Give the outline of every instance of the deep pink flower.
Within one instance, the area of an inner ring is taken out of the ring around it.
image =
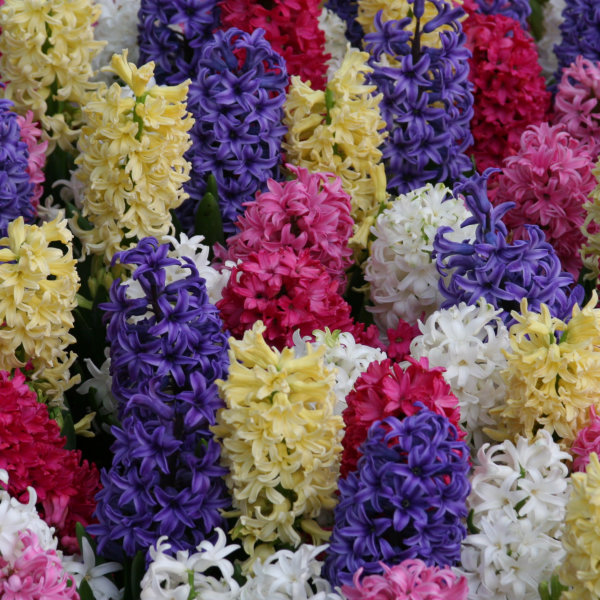
[[[408,559],[397,565],[390,567],[381,563],[384,570],[383,575],[367,575],[361,579],[363,568],[359,569],[353,577],[353,586],[346,585],[342,586],[342,591],[348,600],[467,600],[468,588],[466,578],[457,576],[450,568],[430,567],[418,559]]]
[[[590,408],[590,421],[588,425],[580,430],[576,438],[571,447],[571,452],[574,456],[573,460],[572,469],[575,472],[584,472],[589,461],[589,455],[594,452],[600,455],[600,418],[596,413],[593,404]]]
[[[406,360],[410,353],[410,346],[413,339],[421,333],[418,325],[412,325],[400,318],[396,329],[387,329],[387,335],[389,342],[388,346],[385,350],[388,357],[394,361],[399,362]]]
[[[33,532],[27,530],[19,533],[20,540],[24,547],[22,553],[14,560],[7,561],[0,557],[0,597],[4,600],[80,600],[73,577],[65,572],[59,558],[54,550],[43,550],[40,546],[38,538]]]
[[[342,188],[341,178],[330,174],[309,173],[307,169],[288,165],[288,169],[296,175],[296,179],[280,183],[270,179],[268,183],[268,192],[258,193],[255,201],[248,203],[245,213],[238,219],[237,225],[240,232],[228,239],[228,250],[217,249],[221,260],[245,260],[250,254],[263,248],[275,251],[285,245],[297,253],[307,249],[310,256],[323,264],[332,277],[340,281],[340,292],[344,291],[346,281],[345,270],[352,264],[351,251],[347,244],[353,230],[353,221],[350,215],[350,197]]]
[[[579,55],[575,62],[563,70],[562,78],[555,99],[555,113],[556,121],[564,124],[571,135],[580,141],[590,144],[592,153],[595,158],[600,150],[600,115],[598,104],[600,97],[600,62],[595,63]]]
[[[525,225],[530,224],[539,225],[544,232],[547,240],[555,248],[564,268],[577,278],[581,265],[579,250],[585,241],[581,228],[585,220],[586,212],[582,206],[597,183],[592,173],[595,155],[591,154],[588,146],[582,144],[570,135],[564,125],[551,126],[545,122],[538,126],[530,126],[522,135],[520,149],[516,155],[506,158],[496,193],[493,198],[495,204],[511,201],[517,205],[507,213],[504,220],[516,239],[523,239],[527,236]]]
[[[489,167],[499,167],[505,157],[516,153],[520,145],[521,134],[527,126],[545,121],[550,105],[550,94],[546,89],[544,78],[541,73],[535,41],[520,25],[515,19],[497,14],[486,15],[471,13],[463,24],[467,39],[467,46],[473,55],[470,61],[470,79],[474,86],[474,115],[471,126],[475,144],[468,152],[474,154],[479,172]]]
[[[31,202],[36,208],[39,204],[39,200],[43,192],[43,184],[45,180],[44,168],[46,161],[46,150],[48,145],[48,141],[40,141],[42,133],[38,123],[33,121],[33,112],[28,110],[25,117],[18,115],[17,120],[21,129],[21,140],[26,143],[29,153],[28,166],[27,171],[34,186],[34,191]]]

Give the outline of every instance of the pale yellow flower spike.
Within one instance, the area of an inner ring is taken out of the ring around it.
[[[568,448],[581,428],[589,422],[589,408],[592,404],[600,411],[600,309],[596,309],[597,297],[595,292],[589,303],[582,309],[575,305],[571,320],[567,323],[551,316],[546,306],[542,304],[540,313],[529,311],[526,299],[521,302],[521,314],[512,312],[518,322],[510,328],[511,352],[505,352],[508,362],[507,369],[503,374],[507,387],[506,401],[491,411],[498,424],[498,430],[486,432],[494,439],[501,440],[509,438],[514,440],[520,435],[532,439],[538,429],[542,428],[560,437],[562,447]],[[560,333],[558,342],[554,335]]]
[[[84,183],[82,215],[95,227],[90,230],[81,227],[76,217],[71,222],[71,227],[81,241],[85,254],[101,254],[109,264],[115,253],[133,245],[142,237],[153,236],[160,240],[174,231],[170,211],[178,207],[188,196],[183,189],[183,184],[189,179],[190,163],[183,158],[191,143],[189,131],[194,121],[185,108],[189,81],[177,86],[164,86],[152,85],[154,62],[138,68],[127,60],[127,52],[113,56],[110,69],[120,76],[133,94],[115,83],[108,89],[104,86],[91,96],[83,109],[85,121],[78,147],[81,153],[75,161],[79,168],[75,175]]]
[[[559,578],[562,584],[571,588],[561,596],[562,600],[597,600],[600,595],[600,463],[596,453],[590,453],[590,460],[585,472],[574,473],[571,478],[573,487],[567,507],[565,525],[562,542],[567,554],[566,558],[558,572]]]
[[[89,81],[94,73],[90,63],[105,43],[94,41],[93,26],[101,14],[101,8],[88,0],[6,0],[0,8],[0,71],[6,87],[0,91],[0,95],[13,101],[17,112],[24,115],[28,110],[33,111],[35,120],[41,122],[44,133],[49,140],[47,155],[53,151],[57,143],[63,150],[74,150],[73,145],[77,138],[80,121],[79,107],[85,102],[89,92],[98,85]]]
[[[354,235],[350,243],[357,251],[366,249],[370,226],[374,221],[381,204],[386,198],[386,181],[380,148],[386,134],[379,108],[382,95],[371,96],[376,87],[365,84],[365,75],[373,70],[367,64],[368,54],[349,49],[342,64],[327,86],[327,92],[312,89],[298,77],[293,76],[285,107],[285,124],[289,129],[283,145],[289,161],[312,172],[330,172],[340,176],[344,190],[351,196],[351,213],[355,223]]]
[[[79,279],[72,254],[71,233],[67,228],[67,221],[57,219],[41,226],[25,225],[22,216],[8,225],[8,237],[0,240],[0,324],[0,370],[9,370],[15,367],[22,367],[29,362],[33,365],[34,371],[32,378],[36,387],[42,391],[52,404],[61,405],[64,391],[79,381],[78,377],[70,378],[69,369],[76,355],[67,353],[66,348],[76,340],[69,332],[74,323],[72,311],[77,305],[76,296],[79,286]],[[54,242],[59,242],[65,246],[65,250],[50,245]]]
[[[238,520],[232,532],[233,538],[241,538],[245,551],[251,556],[247,566],[277,543],[298,547],[302,540],[298,527],[318,544],[327,539],[328,533],[319,526],[316,520],[322,510],[334,508],[337,473],[343,428],[342,418],[333,414],[335,395],[333,391],[335,380],[334,372],[327,369],[323,363],[324,346],[315,351],[308,344],[308,355],[296,359],[293,349],[287,348],[280,352],[266,344],[263,338],[264,325],[259,320],[240,342],[230,337],[230,368],[228,380],[216,382],[227,407],[219,410],[216,425],[212,429],[222,445],[222,462],[229,469],[225,481],[232,492],[234,510],[230,516],[237,516]]]

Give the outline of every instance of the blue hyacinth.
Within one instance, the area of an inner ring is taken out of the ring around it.
[[[204,282],[190,258],[174,259],[167,256],[168,246],[159,244],[154,238],[145,238],[133,249],[116,254],[115,260],[135,267],[131,281],[115,281],[110,292],[110,302],[102,305],[108,325],[107,334],[111,349],[111,372],[121,425],[113,427],[113,463],[109,470],[102,473],[103,488],[97,496],[96,524],[88,530],[98,536],[98,549],[101,554],[117,559],[145,551],[163,535],[168,536],[174,550],[193,548],[224,523],[219,510],[228,507],[229,501],[223,478],[226,470],[219,465],[220,449],[209,428],[214,423],[217,409],[222,407],[214,380],[226,376],[228,368],[228,342],[217,309],[209,303]],[[179,271],[175,280],[167,284],[167,269]]]
[[[473,113],[473,98],[468,78],[470,53],[465,47],[465,38],[459,19],[465,12],[459,8],[453,8],[443,0],[431,0],[438,12],[437,17],[422,25],[420,17],[424,12],[424,0],[412,0],[414,19],[409,17],[396,21],[382,22],[381,12],[375,17],[376,32],[365,36],[366,47],[371,55],[369,62],[374,70],[369,79],[384,96],[379,106],[389,134],[383,144],[383,154],[388,182],[388,190],[395,195],[419,188],[429,182],[445,182],[451,184],[473,168],[471,162],[465,152],[472,143],[469,123]],[[435,31],[444,25],[448,28],[440,33],[440,47],[426,46],[421,34]],[[396,63],[389,67],[383,56],[391,57]]]
[[[402,419],[391,417],[370,426],[367,440],[361,447],[362,456],[358,463],[358,469],[339,481],[340,499],[334,515],[334,525],[323,573],[333,585],[351,584],[353,575],[362,566],[365,574],[382,573],[381,561],[387,564],[397,564],[406,559],[418,558],[430,565],[446,566],[456,564],[460,559],[461,542],[467,533],[463,521],[467,514],[466,500],[469,493],[469,449],[459,438],[458,431],[447,418],[423,407],[418,414]]]

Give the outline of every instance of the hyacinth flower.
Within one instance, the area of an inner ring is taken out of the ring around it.
[[[532,12],[529,0],[475,0],[476,8],[477,12],[484,14],[500,14],[509,17],[518,21],[524,30],[528,30],[528,24],[527,19]]]
[[[269,2],[261,2],[257,0],[220,0],[219,5],[221,12],[221,23],[224,28],[235,28],[251,33],[261,28],[265,33],[265,38],[275,52],[282,57],[288,74],[297,76],[317,89],[323,89],[326,83],[327,61],[329,57],[325,52],[325,36],[319,25],[319,18],[321,11],[319,0],[273,0]]]
[[[49,142],[47,153],[51,153],[57,144],[64,150],[73,150],[81,120],[78,107],[84,104],[88,95],[95,86],[89,81],[93,73],[91,62],[104,43],[93,40],[93,24],[100,16],[100,8],[89,0],[49,0],[42,2],[23,2],[19,0],[6,0],[0,8],[0,74],[6,86],[0,92],[3,97],[14,101],[16,111],[24,116],[29,109],[33,112],[35,120],[40,123]]]
[[[467,151],[473,154],[479,173],[490,167],[500,167],[504,158],[517,152],[520,146],[521,135],[527,126],[536,125],[546,120],[550,105],[550,93],[547,89],[542,75],[534,39],[524,31],[518,21],[502,14],[471,14],[464,24],[468,47],[471,52],[469,79],[473,83],[474,115],[471,127],[475,144]]]
[[[537,310],[530,310],[526,299],[521,300],[521,313],[513,312],[516,322],[510,329],[510,350],[507,354],[507,368],[503,373],[506,383],[506,399],[491,411],[498,425],[489,433],[496,439],[515,438],[520,435],[532,439],[538,430],[545,429],[567,449],[582,428],[590,423],[590,406],[600,410],[600,401],[598,397],[600,358],[600,309],[596,308],[597,297],[594,291],[589,303],[582,308],[575,306],[569,319],[562,320],[551,315],[547,306],[543,305]]]
[[[22,139],[22,132],[18,115],[11,111],[13,104],[10,100],[0,99],[0,236],[6,236],[9,223],[21,216],[28,223],[32,223],[35,216],[35,210],[33,200],[34,188],[28,171],[29,165],[29,152],[27,144]]]
[[[388,182],[388,191],[395,194],[404,193],[423,186],[428,182],[453,182],[472,169],[471,161],[465,152],[472,142],[469,125],[472,114],[472,97],[468,80],[468,52],[464,45],[465,39],[459,19],[465,12],[459,8],[452,9],[444,0],[415,0],[407,5],[414,16],[385,22],[380,12],[375,21],[377,31],[365,37],[366,48],[371,55],[369,64],[374,68],[367,81],[377,86],[377,91],[384,95],[379,108],[387,127],[388,135],[383,144],[383,154]],[[426,10],[433,11],[433,17],[426,20]]]
[[[268,178],[278,178],[281,142],[286,129],[281,123],[288,79],[284,60],[267,42],[262,29],[250,34],[234,28],[219,31],[203,46],[197,61],[197,69],[188,94],[188,108],[196,121],[189,134],[193,144],[186,156],[192,165],[191,178],[184,188],[191,198],[177,213],[188,234],[193,230],[194,213],[207,190],[207,177],[212,173],[216,180],[219,204],[225,233],[230,235],[236,232],[235,222],[243,211],[243,205],[253,200],[256,192],[265,189]]]
[[[600,22],[600,5],[593,0],[566,0],[565,7],[562,13],[563,20],[559,27],[563,38],[555,48],[555,52],[558,59],[558,68],[555,74],[556,81],[560,81],[564,70],[576,61],[577,55],[594,62],[600,60],[600,39],[598,35],[598,29]]]
[[[348,245],[353,229],[353,221],[350,215],[351,204],[349,195],[342,189],[342,179],[323,173],[311,173],[305,168],[286,165],[288,169],[296,178],[280,183],[269,178],[267,185],[268,191],[257,193],[255,202],[250,202],[237,222],[238,233],[228,239],[226,252],[221,248],[216,249],[221,260],[242,261],[261,249],[276,251],[283,247],[292,249],[297,253],[306,250],[311,258],[318,260],[332,277],[340,282],[340,294],[346,289],[346,271],[352,264],[351,251]]]
[[[57,422],[49,416],[47,407],[38,401],[38,397],[28,386],[24,374],[16,369],[12,376],[3,369],[0,373],[0,411],[2,415],[0,422],[0,468],[5,470],[10,478],[7,487],[8,492],[17,499],[24,502],[30,501],[34,490],[40,515],[50,526],[54,526],[62,549],[72,553],[77,551],[76,522],[86,526],[91,523],[96,504],[93,498],[99,488],[99,475],[95,466],[82,459],[81,451],[65,449],[65,438],[61,435]]]
[[[600,151],[600,120],[598,110],[598,104],[600,100],[600,62],[593,62],[578,55],[573,63],[563,69],[563,74],[558,86],[554,104],[556,122],[564,125],[569,133],[577,140],[588,145],[594,162]]]
[[[495,205],[509,200],[515,203],[514,207],[505,214],[504,221],[514,240],[526,237],[526,225],[537,224],[544,232],[547,240],[554,248],[563,268],[577,278],[582,264],[579,250],[586,239],[581,231],[586,215],[584,206],[596,183],[593,173],[595,158],[590,149],[571,136],[563,125],[552,126],[544,122],[538,126],[531,126],[522,133],[520,150],[516,155],[506,158],[493,201]]]
[[[104,85],[91,97],[83,108],[85,123],[78,146],[80,153],[75,162],[79,166],[74,176],[83,185],[81,214],[90,224],[83,227],[78,216],[71,220],[71,227],[81,241],[84,254],[100,254],[108,264],[115,253],[148,236],[163,238],[174,231],[170,212],[188,198],[182,186],[189,178],[190,163],[183,157],[191,144],[188,132],[194,121],[186,109],[187,82],[176,86],[159,86],[152,83],[154,65],[150,63],[138,69],[134,64],[127,62],[128,53],[125,49],[122,55],[114,55],[111,62],[111,70],[117,74],[127,87],[114,83],[109,89]]]
[[[219,465],[220,449],[209,429],[221,404],[214,381],[228,374],[227,338],[217,311],[208,300],[205,285],[191,259],[168,258],[168,246],[159,244],[154,238],[145,238],[133,249],[119,253],[114,259],[134,269],[132,278],[124,281],[116,280],[110,290],[110,302],[103,305],[111,351],[112,392],[118,403],[119,426],[114,426],[113,461],[110,470],[102,472],[102,489],[97,496],[96,524],[88,530],[98,536],[98,553],[120,559],[122,553],[130,557],[154,544],[164,535],[171,539],[175,550],[192,548],[212,533],[213,529],[224,524],[220,512],[229,502],[222,477],[227,471]],[[188,275],[166,284],[167,267],[176,267]]]
[[[543,73],[547,79],[551,78],[558,67],[558,61],[554,48],[560,41],[561,37],[559,28],[563,20],[562,14],[566,4],[566,0],[549,0],[543,4],[542,11],[543,18],[542,22],[543,26],[543,32],[537,41],[539,56],[539,62],[542,67]]]
[[[573,472],[580,472],[585,471],[592,452],[596,453],[600,452],[600,417],[596,412],[594,405],[590,406],[589,421],[588,425],[580,429],[570,449],[570,452],[573,458],[572,467]]]
[[[332,11],[346,23],[346,30],[345,34],[347,39],[353,47],[361,47],[364,34],[362,27],[356,19],[358,15],[358,0],[327,0],[324,5],[325,8]]]
[[[515,204],[508,202],[493,207],[487,196],[487,179],[492,171],[487,171],[482,175],[475,174],[468,180],[455,187],[455,195],[463,195],[466,205],[472,214],[461,226],[476,225],[475,241],[458,243],[447,238],[449,228],[443,226],[439,229],[433,244],[438,268],[440,273],[439,288],[445,299],[442,309],[461,303],[474,304],[482,297],[496,309],[501,309],[500,316],[507,326],[514,322],[511,311],[519,306],[521,299],[527,298],[532,310],[539,310],[542,303],[546,304],[553,317],[564,318],[570,314],[572,306],[583,299],[583,289],[580,285],[573,288],[574,282],[572,275],[562,271],[560,262],[552,246],[546,242],[543,231],[537,225],[526,225],[524,239],[509,242],[507,227],[501,219]]]
[[[176,85],[189,78],[194,80],[197,74],[198,64],[205,42],[211,39],[213,30],[217,28],[219,23],[218,0],[177,0],[170,2],[159,0],[141,0],[139,14],[139,43],[140,63],[145,64],[152,61],[155,63],[155,77],[160,84]]]
[[[468,446],[460,439],[457,429],[445,417],[421,406],[420,411],[401,420],[394,416],[375,422],[369,430],[368,438],[360,448],[362,454],[357,471],[339,481],[339,502],[334,512],[334,526],[324,567],[324,575],[334,585],[351,584],[355,572],[362,567],[365,574],[377,574],[385,571],[382,563],[397,564],[406,559],[420,559],[430,566],[456,565],[460,558],[461,542],[467,533],[463,521],[467,514],[466,500],[470,491]]]
[[[338,467],[343,423],[341,417],[334,415],[335,395],[333,389],[335,381],[334,371],[326,368],[323,361],[324,347],[313,350],[308,343],[305,356],[296,357],[293,348],[286,348],[281,352],[269,346],[264,338],[265,326],[258,320],[239,342],[230,337],[230,368],[228,380],[217,382],[226,407],[217,413],[217,424],[212,429],[222,445],[223,463],[229,468],[225,478],[233,497],[233,510],[229,515],[237,518],[232,537],[240,538],[251,562],[270,553],[279,545],[297,547],[308,534],[316,545],[327,539],[328,535],[316,520],[322,512],[335,506],[336,472]]]
[[[70,376],[69,368],[77,356],[66,350],[75,340],[70,331],[74,324],[73,309],[77,306],[76,295],[79,288],[79,278],[73,257],[72,234],[67,228],[67,222],[58,218],[40,226],[25,224],[23,218],[19,217],[8,225],[7,237],[0,239],[0,323],[0,369],[9,371],[15,367],[26,367],[32,371],[30,376],[34,385],[43,395],[44,399],[53,405],[63,405],[63,392],[76,383],[79,378]]]
[[[373,69],[366,62],[369,57],[367,53],[349,50],[339,68],[328,83],[325,92],[313,88],[298,77],[293,77],[284,108],[287,131],[283,148],[289,161],[313,172],[332,172],[340,177],[345,191],[351,196],[352,207],[351,213],[355,223],[352,245],[359,249],[366,249],[369,229],[386,197],[386,182],[380,147],[384,140],[384,124],[379,107],[381,95],[373,95],[376,90],[375,86],[366,82]]]

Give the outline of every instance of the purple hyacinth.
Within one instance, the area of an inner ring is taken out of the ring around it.
[[[218,0],[141,0],[138,27],[138,41],[140,49],[140,65],[151,61],[155,61],[155,77],[159,84],[176,85],[189,78],[194,79],[197,71],[198,63],[204,43],[212,38],[212,32],[219,25],[218,8]]]
[[[458,431],[447,418],[423,407],[417,414],[400,420],[393,416],[373,424],[361,449],[363,454],[358,463],[358,470],[339,481],[340,499],[335,511],[334,526],[324,567],[324,575],[334,585],[351,584],[354,573],[362,566],[365,574],[382,573],[381,561],[387,564],[397,564],[406,559],[418,558],[430,565],[445,566],[455,564],[460,560],[460,545],[467,532],[462,522],[467,514],[466,500],[470,491],[469,476],[469,449],[459,438]]]
[[[454,187],[455,195],[461,194],[473,216],[464,221],[462,226],[477,225],[475,242],[456,243],[444,237],[451,228],[443,227],[439,229],[434,242],[434,251],[440,275],[439,288],[446,299],[442,307],[446,308],[460,303],[475,304],[480,297],[502,311],[501,316],[508,327],[514,322],[510,311],[519,309],[521,298],[527,298],[530,310],[539,310],[541,303],[547,304],[551,314],[561,319],[568,318],[575,303],[581,303],[583,296],[583,288],[577,286],[572,289],[574,282],[570,274],[561,270],[561,264],[552,246],[546,242],[543,231],[536,225],[525,226],[529,235],[527,240],[508,241],[507,229],[502,220],[503,215],[515,205],[509,202],[493,206],[487,196],[487,179],[495,170],[489,169],[482,175],[475,174],[468,180]]]
[[[35,209],[31,202],[33,195],[34,187],[27,172],[29,153],[26,143],[21,140],[21,130],[15,113],[11,111],[13,103],[5,99],[0,99],[0,237],[6,236],[8,224],[20,216],[24,217],[25,222],[32,223],[35,216]]]
[[[554,49],[558,59],[559,67],[555,75],[556,81],[560,82],[562,75],[562,70],[575,61],[576,57],[580,55],[592,61],[600,61],[600,38],[598,34],[600,29],[600,3],[595,0],[566,0],[566,6],[563,12],[563,21],[560,27],[562,35],[562,40]]]
[[[277,178],[282,138],[286,131],[282,123],[285,94],[288,78],[284,59],[274,51],[264,37],[264,30],[258,28],[251,34],[230,27],[227,31],[218,31],[211,40],[204,45],[198,64],[198,71],[189,91],[187,108],[194,115],[195,123],[190,132],[193,144],[186,157],[192,164],[191,178],[185,188],[191,197],[177,213],[186,230],[193,222],[193,212],[205,193],[207,176],[212,173],[216,180],[224,231],[228,236],[236,232],[235,222],[243,210],[243,203],[252,201],[257,191],[264,191],[268,178]]]
[[[193,548],[224,523],[219,510],[230,505],[223,477],[226,470],[219,465],[220,447],[208,428],[214,424],[216,411],[222,407],[214,380],[226,376],[228,368],[227,339],[217,309],[209,303],[204,282],[190,258],[174,259],[167,256],[168,246],[159,244],[154,238],[143,238],[136,248],[116,254],[115,260],[136,267],[131,280],[114,282],[110,292],[110,302],[102,305],[108,325],[107,336],[111,346],[111,372],[121,425],[113,427],[113,466],[102,474],[103,488],[97,496],[96,524],[88,530],[98,536],[98,549],[101,554],[120,560],[122,554],[133,556],[166,535],[175,550]],[[178,273],[171,283],[167,283],[167,269]]]
[[[468,77],[470,52],[465,48],[465,37],[459,19],[465,12],[460,8],[453,8],[443,0],[431,0],[439,14],[423,26],[420,19],[424,11],[424,0],[410,0],[415,17],[382,23],[381,12],[375,18],[376,31],[365,36],[366,47],[371,55],[369,62],[374,70],[369,79],[383,95],[380,107],[389,134],[382,146],[389,191],[396,194],[405,193],[431,182],[445,182],[451,184],[473,168],[471,162],[465,151],[473,143],[469,125],[473,112],[473,98]],[[445,25],[449,29],[440,33],[440,48],[424,45],[422,32],[430,33]],[[380,58],[384,55],[390,56],[399,64],[392,66]]]
[[[527,20],[532,11],[529,0],[476,0],[478,7],[478,12],[485,14],[500,14],[514,19],[520,22],[523,29],[527,30],[529,27]]]
[[[356,20],[358,13],[358,4],[357,0],[327,0],[324,6],[328,9],[337,14],[346,24],[346,37],[354,47],[361,48],[364,34],[362,26]]]

